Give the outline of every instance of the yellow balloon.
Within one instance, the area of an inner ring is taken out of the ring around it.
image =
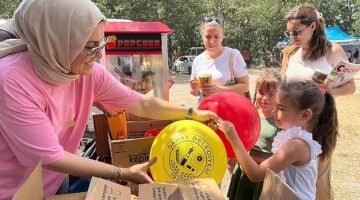
[[[152,175],[155,182],[174,182],[184,180],[189,180],[197,178],[214,178],[217,183],[220,184],[226,170],[227,160],[226,151],[222,141],[216,133],[209,127],[199,122],[190,120],[180,120],[182,121],[177,121],[165,127],[159,134],[153,142],[150,153],[150,158],[157,156],[157,161],[150,169]]]

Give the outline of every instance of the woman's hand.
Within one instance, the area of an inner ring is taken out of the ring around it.
[[[199,80],[195,77],[194,79],[189,81],[191,89],[191,90],[195,91],[200,89],[200,84]]]
[[[148,171],[151,165],[152,166],[156,161],[156,157],[155,157],[144,163],[135,165],[128,168],[123,168],[123,173],[121,178],[135,183],[153,183],[153,182],[152,178],[148,175]]]
[[[333,81],[329,79],[325,79],[325,81],[321,83],[319,82],[313,81],[314,84],[318,86],[317,87],[326,91],[330,93],[331,93],[330,90],[331,90],[331,86],[330,86]]]
[[[204,95],[204,96],[208,96],[214,93],[220,92],[221,90],[221,89],[218,85],[214,84],[210,83],[212,84],[205,84],[204,88],[201,89]]]
[[[200,92],[200,84],[199,80],[195,77],[195,78],[189,81],[190,87],[190,93],[195,96],[199,96]]]
[[[203,122],[208,121],[217,121],[218,119],[218,118],[217,114],[211,111],[205,110],[197,110],[197,109],[193,111],[192,118],[193,119],[197,121]]]

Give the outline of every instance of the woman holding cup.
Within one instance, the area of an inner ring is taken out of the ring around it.
[[[202,26],[201,33],[204,45],[206,49],[205,51],[194,59],[190,81],[190,93],[195,96],[199,96],[199,102],[205,97],[211,94],[223,91],[232,91],[244,95],[249,91],[249,81],[245,61],[238,50],[222,46],[222,42],[224,38],[224,23],[222,19],[217,17],[205,17],[205,19]]]

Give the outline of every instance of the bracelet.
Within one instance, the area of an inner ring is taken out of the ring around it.
[[[114,170],[112,180],[115,181],[119,181],[117,180],[121,179],[122,175],[122,169],[118,167],[117,166]]]
[[[191,120],[192,118],[192,114],[194,110],[193,106],[192,108],[191,106],[188,110],[186,117],[186,119]]]

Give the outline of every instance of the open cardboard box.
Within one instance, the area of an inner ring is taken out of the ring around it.
[[[31,174],[25,181],[15,195],[14,194],[13,200],[23,200],[27,199],[36,200],[109,200],[152,200],[188,200],[201,199],[226,200],[213,179],[198,179],[174,183],[157,183],[141,184],[138,197],[131,195],[131,191],[130,188],[102,179],[93,177],[90,184],[89,189],[87,193],[77,193],[45,197],[43,189],[42,170],[41,162],[39,162]]]
[[[47,197],[46,198],[43,190],[42,169],[42,162],[40,161],[36,166],[32,172],[21,186],[14,196],[13,196],[12,200],[25,200],[29,199],[34,200],[81,200],[85,199],[86,193],[77,193],[65,195],[61,195],[55,196]]]
[[[121,140],[112,140],[108,143],[110,143],[110,151],[112,159],[112,164],[116,166],[127,167],[137,164],[143,163],[149,160],[149,156],[151,147],[155,137],[144,138],[145,133],[150,129],[168,126],[172,121],[164,120],[149,120],[147,121],[128,121],[127,124],[128,135],[129,139]]]
[[[127,167],[129,167],[133,165],[143,163],[149,160],[150,150],[155,137],[151,137],[147,138],[130,139],[122,140],[116,140],[110,141],[110,147],[112,160],[112,164],[116,166]]]
[[[113,140],[109,141],[112,164],[116,166],[127,167],[137,164],[143,163],[149,160],[150,153],[151,147],[155,137],[144,138],[145,133],[150,129],[164,127],[171,123],[173,121],[161,120],[150,120],[146,121],[128,121],[127,123],[128,137],[131,139],[119,140]],[[138,194],[138,185],[130,182],[127,182],[126,186],[130,187],[132,194]]]
[[[128,121],[127,124],[128,135],[129,139],[119,140],[112,140],[109,142],[110,146],[110,151],[112,160],[112,164],[116,166],[127,167],[137,164],[143,163],[149,160],[149,156],[151,147],[155,137],[144,138],[145,133],[149,130],[155,128],[164,127],[170,124],[173,121],[163,120],[150,120],[146,121]]]
[[[175,183],[157,183],[141,184],[139,187],[139,197],[138,195],[139,200],[147,199],[154,200],[225,200],[225,196],[224,196],[216,183],[214,179],[195,179],[193,180],[183,181]]]
[[[106,114],[100,114],[98,115],[94,115],[93,118],[95,130],[96,148],[96,154],[99,156],[110,156],[111,152],[110,153],[109,140],[108,134],[109,130],[108,119]],[[150,129],[168,126],[172,121],[168,120],[147,120],[145,121],[127,121],[127,135],[128,139],[132,139],[143,138],[146,132]]]

